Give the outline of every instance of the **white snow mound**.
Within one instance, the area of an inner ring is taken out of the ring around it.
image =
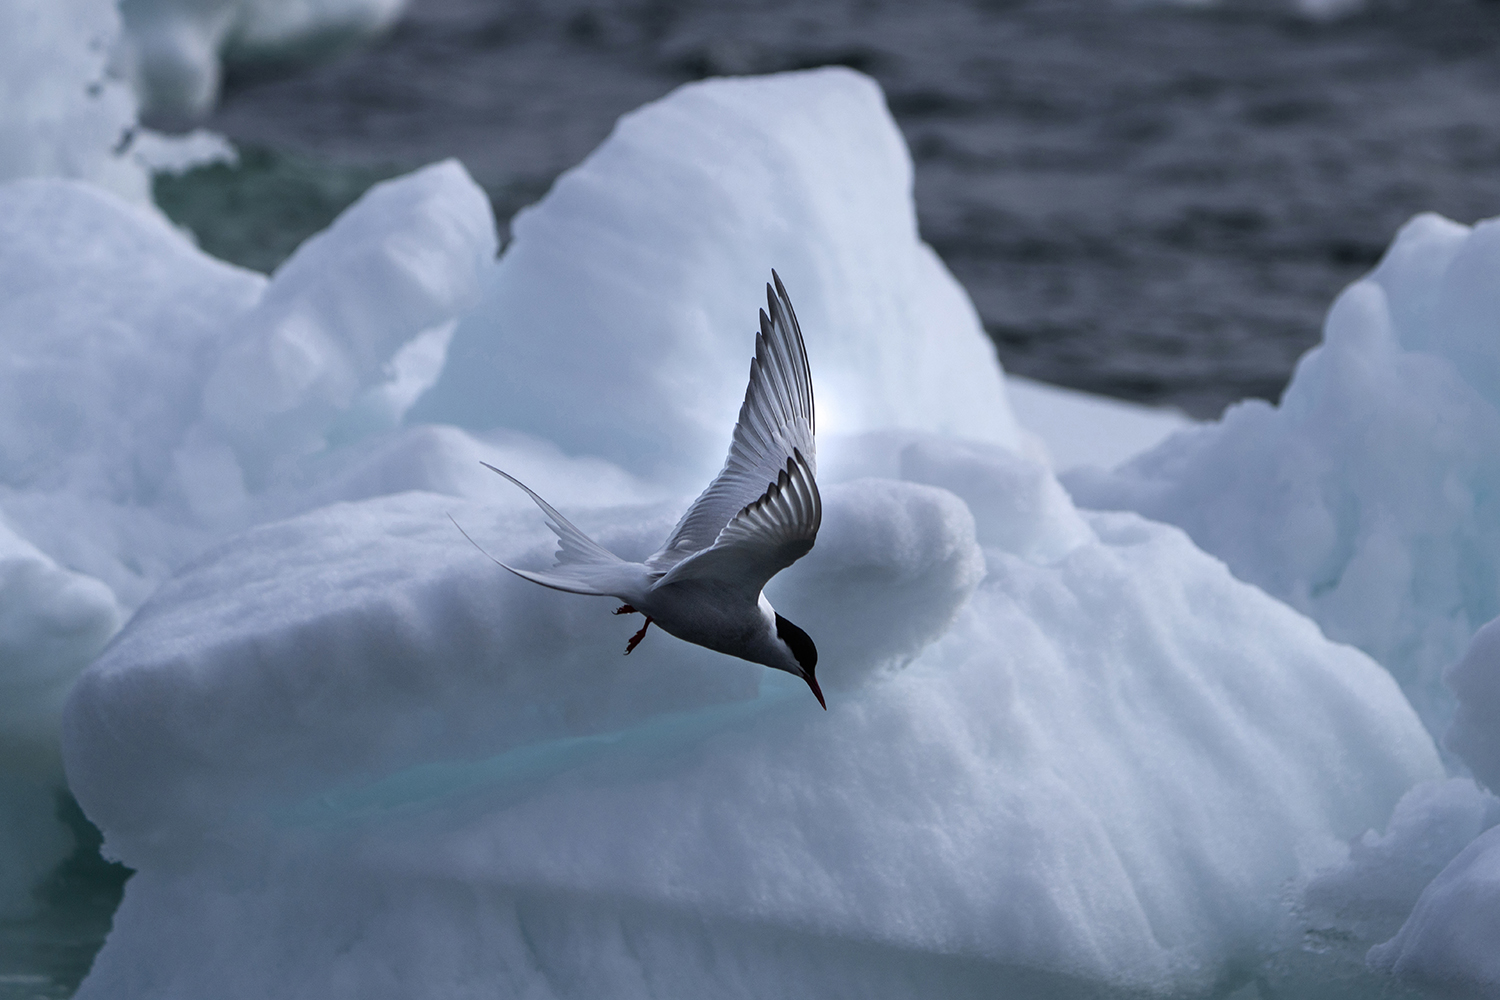
[[[62,177],[93,182],[134,203],[150,204],[149,172],[127,152],[136,122],[136,99],[129,86],[110,72],[110,55],[120,32],[120,17],[113,0],[8,0],[0,6],[0,182],[27,177]]]
[[[1388,674],[1195,548],[1181,531],[1127,514],[1081,514],[1010,418],[1000,370],[964,294],[916,234],[907,154],[873,83],[844,69],[691,85],[625,119],[610,140],[523,219],[498,265],[489,207],[459,167],[442,164],[373,190],[269,280],[207,259],[156,218],[76,183],[30,181],[0,188],[0,337],[17,364],[1,370],[0,507],[23,556],[18,595],[27,676],[61,677],[129,611],[136,614],[73,687],[61,724],[68,780],[112,853],[138,869],[81,996],[762,995],[1022,995],[1114,989],[1229,990],[1297,937],[1287,889],[1350,855],[1343,844],[1384,821],[1412,783],[1440,777],[1435,748]],[[798,304],[817,386],[825,525],[817,548],[778,580],[770,598],[819,643],[832,709],[824,714],[800,681],[653,632],[628,659],[622,645],[640,621],[610,616],[613,602],[553,593],[511,577],[464,541],[449,513],[495,556],[544,567],[556,545],[525,496],[477,465],[482,458],[521,476],[624,556],[645,556],[721,461],[744,390],[757,310],[772,265]],[[34,836],[40,865],[68,845],[52,828]]]
[[[1251,400],[1228,409],[1221,421],[1177,434],[1114,471],[1074,470],[1063,478],[1080,505],[1129,509],[1182,526],[1203,549],[1222,558],[1239,575],[1313,617],[1330,637],[1360,646],[1393,673],[1434,734],[1442,733],[1453,711],[1453,696],[1441,684],[1442,671],[1461,657],[1473,633],[1500,612],[1500,311],[1500,219],[1469,227],[1425,214],[1406,224],[1376,270],[1344,291],[1329,311],[1322,344],[1303,357],[1278,407]]]
[[[230,994],[321,993],[333,977],[359,995],[453,995],[458,980],[542,996],[621,995],[666,977],[682,995],[804,993],[894,997],[935,976],[955,995],[992,995],[1003,969],[1024,992],[1041,984],[1203,989],[1291,931],[1280,893],[1385,816],[1408,785],[1439,773],[1433,745],[1388,676],[1358,651],[1327,642],[1307,620],[1234,578],[1175,531],[1128,515],[1091,515],[1070,547],[1010,537],[1011,548],[1050,554],[1044,561],[980,543],[960,498],[933,486],[866,477],[826,487],[825,538],[772,596],[829,654],[831,711],[821,712],[801,682],[652,633],[628,660],[620,652],[635,622],[610,616],[612,601],[559,594],[511,578],[468,546],[443,516],[450,511],[496,556],[542,567],[553,547],[536,513],[494,515],[455,499],[415,493],[332,507],[248,533],[212,552],[159,591],[73,691],[65,729],[70,782],[113,853],[139,870],[81,996]],[[1045,467],[1001,448],[903,436],[890,446],[930,477],[962,456],[966,482],[1047,476]],[[623,555],[644,556],[671,528],[675,506],[567,511]],[[1030,518],[1034,537],[1078,517],[1059,490],[1052,516]]]
[[[515,218],[513,239],[479,310],[459,324],[443,376],[410,416],[482,430],[502,425],[552,440],[568,452],[598,454],[635,472],[674,477],[686,488],[718,471],[743,393],[764,283],[774,266],[796,307],[817,381],[818,430],[839,433],[901,427],[1021,445],[994,352],[965,293],[917,234],[910,158],[876,83],[852,71],[835,68],[769,77],[710,81],[686,86],[622,118],[610,138],[582,164],[561,176],[543,202]]]

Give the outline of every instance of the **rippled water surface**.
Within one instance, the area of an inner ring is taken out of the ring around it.
[[[1358,16],[1324,24],[1296,17],[1275,0],[1228,0],[1218,7],[1132,4],[1111,0],[934,0],[920,4],[843,0],[760,3],[687,0],[500,2],[496,0],[414,0],[407,20],[378,45],[317,67],[238,70],[211,125],[260,151],[227,237],[207,232],[225,223],[224,196],[179,183],[171,198],[219,201],[182,210],[211,248],[268,268],[303,234],[263,193],[297,174],[310,187],[308,227],[327,221],[348,181],[458,155],[491,194],[502,222],[602,140],[617,116],[694,77],[843,63],[878,78],[913,151],[921,228],[972,294],[1008,369],[1043,380],[1211,415],[1244,395],[1276,398],[1296,358],[1317,339],[1322,316],[1336,291],[1374,263],[1400,223],[1418,211],[1435,210],[1467,222],[1500,213],[1500,3],[1471,0],[1377,3]]]

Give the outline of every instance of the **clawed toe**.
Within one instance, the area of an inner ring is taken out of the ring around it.
[[[647,630],[652,622],[652,619],[648,616],[643,626],[632,636],[627,645],[625,655],[629,655],[640,643],[646,635]]]
[[[613,611],[614,615],[630,614],[639,613],[630,604],[622,604],[621,606]]]

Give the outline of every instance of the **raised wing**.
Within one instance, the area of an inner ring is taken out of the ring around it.
[[[572,593],[595,596],[620,596],[624,599],[645,589],[649,578],[645,565],[624,561],[591,539],[527,486],[507,473],[485,462],[480,463],[525,491],[546,516],[548,526],[559,538],[556,566],[547,572],[527,571],[513,567],[484,552],[499,566],[524,579],[551,588]],[[460,531],[478,548],[478,544],[459,526]]]
[[[654,570],[669,570],[691,555],[713,546],[734,519],[757,502],[768,499],[796,455],[795,478],[803,477],[818,517],[813,520],[807,542],[810,548],[822,512],[816,485],[815,426],[813,388],[801,331],[784,286],[773,269],[773,284],[767,286],[767,310],[762,310],[747,390],[723,469],[684,514],[663,548],[646,561]],[[797,530],[805,531],[809,524],[801,522]]]
[[[721,531],[712,546],[683,558],[653,585],[655,589],[690,580],[711,579],[729,589],[741,591],[753,600],[770,578],[812,549],[821,521],[821,502],[811,465],[797,448],[763,496],[741,509]]]

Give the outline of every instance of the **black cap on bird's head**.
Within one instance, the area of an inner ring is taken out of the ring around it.
[[[809,635],[796,625],[777,613],[775,617],[778,636],[792,652],[801,669],[801,675],[808,684],[822,707],[826,710],[826,703],[814,674],[818,656],[816,647]]]

